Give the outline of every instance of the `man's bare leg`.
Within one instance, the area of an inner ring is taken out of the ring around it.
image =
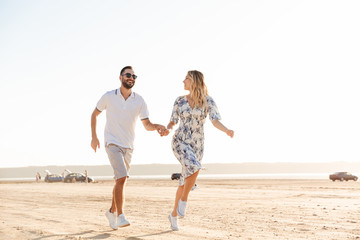
[[[111,204],[110,212],[113,213],[117,211],[115,201],[115,186],[117,185],[114,185],[112,199],[112,206]]]
[[[124,177],[116,180],[116,183],[114,189],[113,195],[116,208],[117,214],[118,216],[123,213],[124,199],[124,193],[125,185],[127,178],[128,177]]]

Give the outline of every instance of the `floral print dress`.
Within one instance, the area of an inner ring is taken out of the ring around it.
[[[172,143],[172,149],[175,156],[182,165],[182,171],[179,183],[180,186],[184,185],[184,179],[190,176],[202,168],[201,161],[203,157],[204,147],[204,125],[207,115],[209,115],[209,119],[212,121],[221,119],[218,109],[213,99],[209,96],[207,96],[207,105],[204,110],[197,107],[191,108],[186,96],[180,96],[175,101],[170,121],[174,122],[176,125],[180,121],[180,125],[173,136]]]

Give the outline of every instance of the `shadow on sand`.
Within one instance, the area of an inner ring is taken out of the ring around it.
[[[74,236],[81,236],[85,234],[93,233],[95,231],[84,231],[84,232],[69,234],[55,234],[38,237],[33,239],[34,240],[41,240],[54,237],[60,237],[57,239],[69,239],[69,237]],[[86,237],[86,239],[105,239],[110,237],[112,235],[104,231],[104,233],[99,234],[94,236]]]
[[[56,237],[58,239],[69,239],[69,237],[80,237],[86,234],[91,234],[91,233],[95,234],[98,233],[97,235],[93,236],[87,236],[86,239],[106,239],[112,236],[110,233],[114,231],[105,231],[101,233],[92,230],[90,231],[86,231],[77,233],[69,234],[52,234],[34,238],[31,240],[44,240],[48,238],[52,238]],[[160,235],[168,233],[173,232],[172,230],[166,230],[168,231],[164,231],[155,233],[146,234],[137,236],[132,236],[125,239],[127,240],[143,240],[143,237],[146,237]]]
[[[143,240],[142,237],[146,237],[159,235],[168,233],[173,232],[172,230],[169,230],[165,231],[156,233],[146,234],[144,235],[134,236],[126,238],[126,240]]]

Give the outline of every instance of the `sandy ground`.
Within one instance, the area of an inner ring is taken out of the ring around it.
[[[82,183],[0,183],[0,239],[125,239],[129,240],[150,239],[304,239],[360,239],[360,183],[351,181],[347,182],[332,182],[328,180],[198,180],[199,188],[190,194],[186,218],[179,220],[180,231],[174,232],[170,230],[167,217],[172,207],[177,182],[169,180],[129,180],[126,191],[126,215],[132,226],[115,230],[110,229],[104,214],[110,203],[113,181],[106,181],[88,184]]]

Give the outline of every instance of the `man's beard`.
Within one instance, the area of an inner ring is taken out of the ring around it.
[[[122,84],[126,89],[130,89],[134,86],[135,82],[134,81],[132,85],[131,83],[129,84],[124,80],[123,79]]]

